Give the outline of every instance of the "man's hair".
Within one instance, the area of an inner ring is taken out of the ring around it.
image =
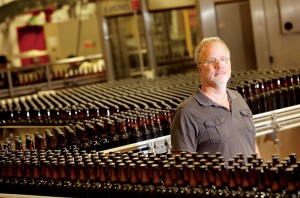
[[[199,59],[200,53],[201,51],[204,46],[210,43],[217,42],[222,44],[228,51],[230,54],[230,52],[226,44],[218,37],[209,37],[202,39],[199,43],[195,50],[194,55],[194,60],[197,66],[199,63]]]

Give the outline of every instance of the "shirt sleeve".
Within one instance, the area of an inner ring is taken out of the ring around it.
[[[181,152],[179,151],[193,152],[197,151],[197,141],[198,143],[197,127],[196,123],[191,114],[183,108],[179,107],[176,111],[173,117],[171,125],[171,143],[172,147],[171,150],[174,151]]]

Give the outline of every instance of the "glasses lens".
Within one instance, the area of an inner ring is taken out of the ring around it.
[[[217,59],[215,58],[213,58],[207,61],[207,65],[212,66],[210,65],[214,65],[217,61]]]
[[[219,59],[213,58],[209,59],[203,63],[206,64],[208,66],[212,66],[216,64],[218,62],[225,64],[227,64],[229,59],[230,58],[228,58],[224,56],[223,56]]]

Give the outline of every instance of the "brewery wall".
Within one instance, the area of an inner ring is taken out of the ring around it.
[[[299,62],[297,56],[297,52],[299,49],[299,45],[295,44],[300,42],[299,31],[298,27],[300,22],[296,20],[299,13],[299,7],[298,2],[294,1],[281,1],[272,0],[270,1],[251,1],[251,8],[253,25],[254,29],[255,47],[257,62],[260,68],[279,68],[288,65],[298,66]]]
[[[233,56],[240,56],[242,60],[247,60],[248,63],[253,63],[253,59],[257,69],[265,69],[285,67],[287,65],[298,66],[297,53],[299,46],[295,44],[300,40],[298,28],[299,23],[296,19],[298,14],[296,13],[299,8],[297,1],[281,1],[273,0],[267,1],[263,0],[245,1],[212,1],[199,1],[201,13],[200,15],[202,26],[202,36],[217,35],[224,36],[231,50]],[[285,29],[285,24],[291,25],[291,29]],[[241,60],[237,60],[236,63],[241,63]],[[251,68],[250,64],[245,68]],[[205,12],[206,9],[210,11]]]
[[[196,31],[192,50],[201,38],[208,36],[219,36],[224,39],[229,46],[232,53],[233,69],[237,70],[252,69],[263,69],[278,68],[286,66],[299,66],[299,61],[296,55],[300,45],[296,45],[300,39],[297,17],[299,12],[298,2],[290,0],[286,1],[274,0],[256,0],[252,1],[246,0],[190,0],[183,3],[179,1],[172,1],[172,5],[153,0],[140,0],[141,9],[138,13],[139,20],[144,20],[140,25],[139,33],[141,34],[140,42],[144,42],[145,49],[139,49],[141,52],[147,50],[147,55],[151,55],[148,37],[154,37],[153,32],[153,28],[154,22],[145,20],[145,13],[147,10],[151,19],[158,12],[164,13],[188,8],[194,10],[196,23]],[[67,21],[59,23],[50,23],[44,24],[46,49],[49,54],[51,61],[66,58],[67,55],[75,53],[81,56],[89,54],[102,53],[105,55],[105,61],[109,67],[115,67],[116,62],[110,63],[110,61],[115,61],[113,56],[118,49],[107,46],[107,40],[111,43],[117,43],[122,41],[122,37],[116,37],[109,32],[105,35],[106,31],[105,22],[108,20],[120,20],[117,18],[134,18],[134,9],[132,9],[132,1],[125,1],[98,1],[101,3],[93,6],[96,12],[90,19],[78,20],[79,16],[75,14]],[[17,41],[16,29],[26,24],[25,15],[29,14],[20,13],[19,15],[3,20],[1,24],[0,42],[1,46],[0,53],[7,55],[12,58],[16,66],[22,66],[18,58],[19,48]],[[158,49],[153,47],[154,55],[148,58],[150,62],[156,59],[155,53]],[[129,25],[124,28],[135,29],[134,21]],[[114,77],[120,65],[112,71]],[[150,63],[150,68],[157,64],[157,59],[154,63]],[[148,24],[150,26],[144,34],[143,33]],[[118,72],[128,72],[126,68]],[[167,31],[174,31],[174,28],[167,29]],[[128,64],[133,63],[130,60]],[[124,50],[120,52],[124,54]]]
[[[49,53],[50,60],[54,61],[66,58],[70,55],[75,55],[77,54],[81,56],[85,56],[93,54],[101,53],[102,51],[101,40],[99,36],[99,26],[98,22],[96,18],[91,18],[93,19],[88,19],[83,22],[79,20],[71,20],[66,22],[58,23],[48,23],[44,25],[47,49]]]

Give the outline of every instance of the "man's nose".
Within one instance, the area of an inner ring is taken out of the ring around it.
[[[222,61],[218,59],[217,59],[214,65],[214,68],[219,68],[223,67]]]

